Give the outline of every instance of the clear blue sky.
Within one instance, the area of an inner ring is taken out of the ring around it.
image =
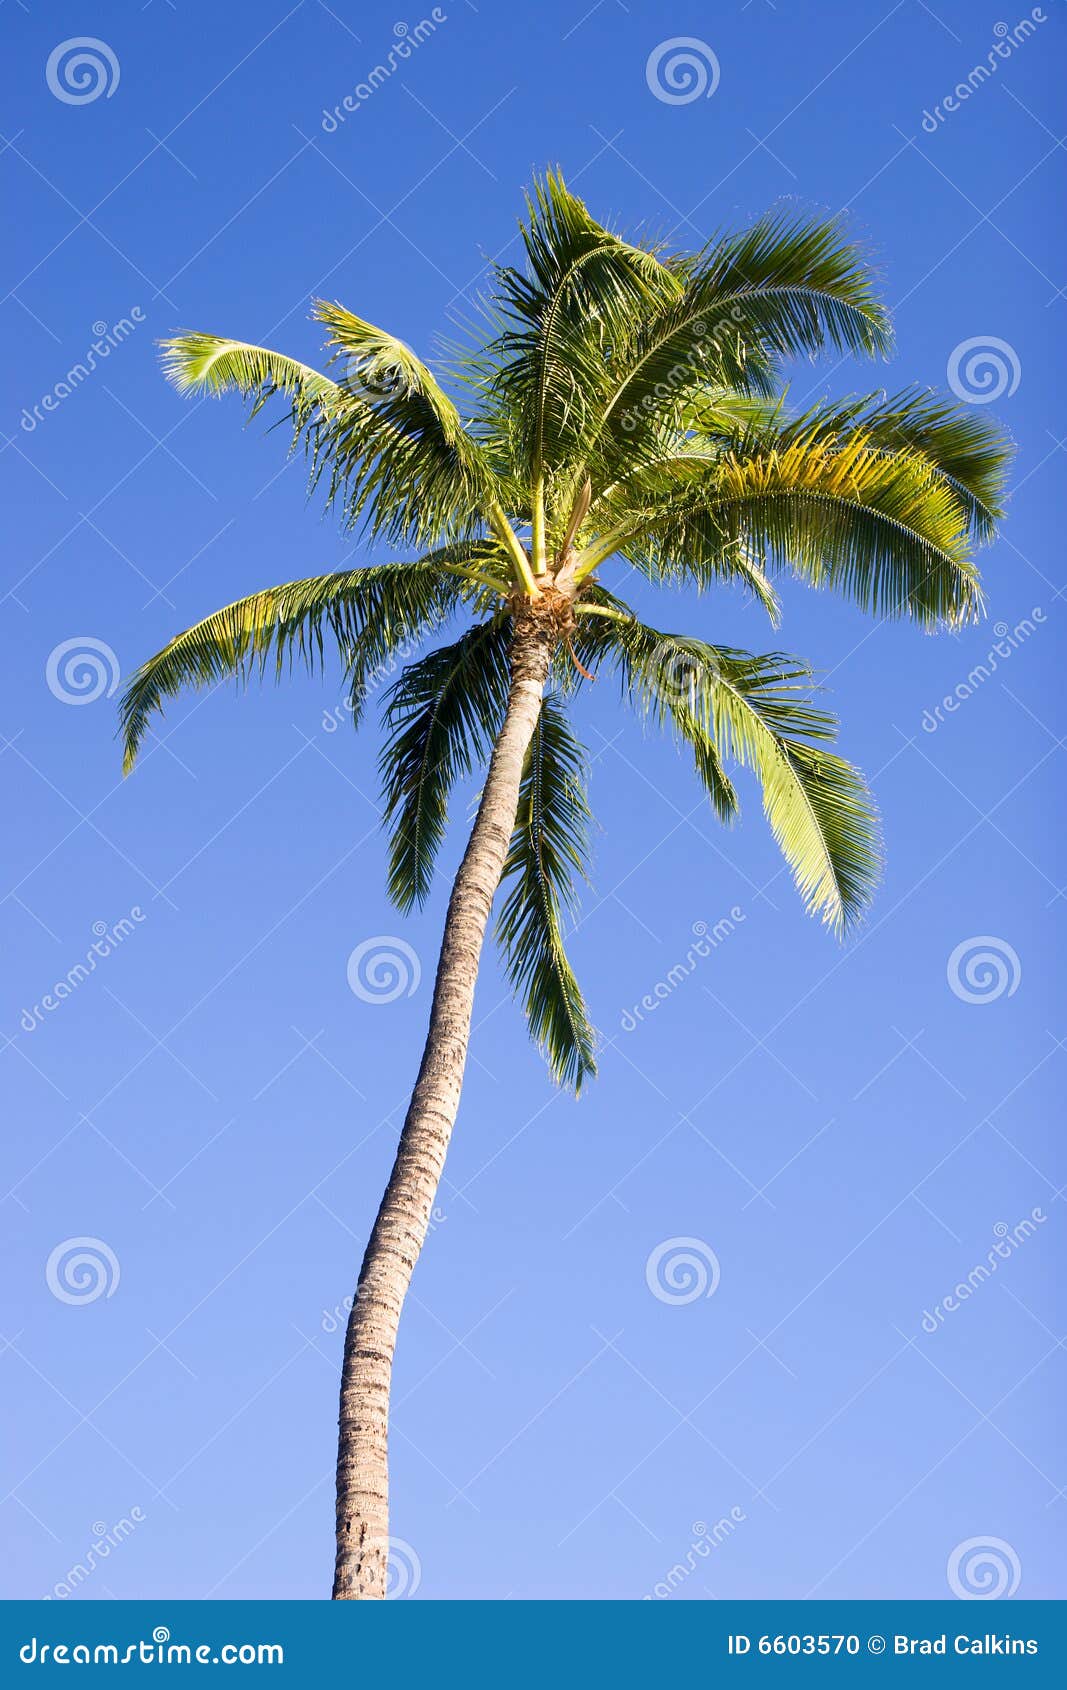
[[[385,899],[373,731],[325,730],[339,677],[181,703],[134,779],[121,784],[107,650],[99,698],[71,705],[66,641],[102,642],[124,674],[186,624],[248,590],[365,555],[304,502],[301,468],[235,404],[184,403],[159,378],[153,340],[185,325],[317,352],[307,301],[325,293],[428,350],[508,242],[531,169],[557,160],[597,213],[691,246],[781,200],[848,211],[879,263],[900,336],[892,368],[800,368],[792,398],[917,382],[941,386],[962,342],[1004,343],[968,379],[1005,385],[995,407],[1019,443],[1010,521],[985,560],[990,621],[958,638],[930,638],[793,589],[777,637],[735,599],[658,606],[663,623],[760,649],[778,642],[814,661],[884,811],[888,872],[870,923],[845,949],[804,917],[751,793],[740,828],[718,830],[677,753],[622,716],[606,684],[582,702],[599,833],[573,954],[606,1043],[600,1080],[578,1104],[552,1090],[490,954],[477,997],[474,1051],[440,1208],[402,1327],[396,1379],[393,1528],[419,1558],[418,1597],[643,1596],[690,1558],[674,1597],[943,1596],[952,1553],[982,1538],[1024,1596],[1064,1595],[1063,1143],[1052,1116],[1063,1089],[1062,709],[1063,262],[1059,7],[941,122],[933,110],[1017,22],[1016,13],[959,0],[697,5],[446,2],[444,20],[332,134],[321,123],[396,42],[397,4],[136,1],[4,8],[6,254],[4,729],[3,1075],[6,1092],[2,1393],[16,1427],[2,1454],[6,1595],[44,1596],[91,1547],[95,1528],[141,1517],[79,1596],[321,1597],[328,1587],[339,1331],[329,1316],[351,1290],[421,1043],[446,881],[424,915],[402,922]],[[422,958],[421,986],[389,1005],[360,1001],[345,980],[349,952],[375,935],[400,935]],[[703,40],[720,65],[715,94],[672,105],[649,89],[648,57],[675,35]],[[51,49],[85,33],[104,38],[119,66],[111,95],[71,104],[45,81]],[[714,1296],[663,1302],[645,1283],[649,1254],[681,1237],[714,1251],[721,1277]],[[45,1278],[55,1247],[88,1236],[113,1252],[112,1295],[65,1303]],[[990,937],[1014,988],[971,1003],[948,986],[949,957],[979,936]],[[694,929],[738,908],[734,932],[629,1033],[624,1014],[686,957]],[[1046,1218],[929,1333],[922,1321],[1035,1207]],[[127,937],[53,1011],[32,1009],[123,918]],[[133,327],[70,395],[33,410],[122,318]],[[1030,623],[954,712],[932,712],[1023,618]],[[729,1535],[706,1557],[690,1546],[734,1509]],[[446,870],[459,852],[471,792],[459,796]]]

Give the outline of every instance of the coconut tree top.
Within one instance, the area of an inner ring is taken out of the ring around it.
[[[181,391],[244,396],[254,416],[274,398],[284,406],[316,487],[346,527],[388,544],[405,558],[271,586],[217,611],[175,639],[133,676],[122,703],[128,769],[156,712],[179,691],[299,660],[314,668],[337,647],[357,722],[373,679],[397,652],[438,633],[446,638],[408,666],[384,695],[383,810],[390,833],[389,892],[402,910],[427,898],[455,781],[484,767],[504,721],[522,641],[545,649],[550,683],[527,750],[497,926],[509,976],[556,1077],[577,1088],[595,1068],[595,1037],[563,944],[587,857],[586,758],[573,724],[589,677],[614,673],[624,699],[682,740],[715,813],[727,823],[739,812],[729,765],[749,766],[760,780],[766,814],[808,909],[839,931],[861,916],[875,887],[880,858],[875,811],[861,775],[831,750],[836,722],[813,702],[808,665],[778,651],[754,655],[703,639],[715,616],[714,588],[736,585],[778,622],[777,581],[785,574],[841,593],[878,618],[908,617],[927,630],[973,622],[983,610],[975,549],[994,534],[1009,448],[989,418],[919,389],[822,403],[793,416],[780,397],[785,360],[814,355],[887,356],[892,335],[867,262],[837,219],[773,213],[688,255],[625,239],[598,223],[555,173],[534,183],[521,226],[524,267],[494,266],[481,343],[452,349],[436,373],[400,340],[329,301],[313,306],[329,349],[324,371],[244,341],[186,332],[163,344],[166,372]],[[641,621],[623,597],[633,572],[671,593],[670,633]]]

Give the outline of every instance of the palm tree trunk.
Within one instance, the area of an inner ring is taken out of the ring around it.
[[[346,1336],[341,1388],[336,1493],[336,1556],[333,1599],[379,1599],[385,1596],[388,1553],[388,1419],[392,1361],[403,1302],[426,1235],[458,1107],[469,1040],[476,977],[491,906],[499,884],[516,817],[524,759],[538,719],[555,637],[553,619],[530,614],[517,623],[511,651],[511,682],[505,718],[491,758],[475,822],[449,900],[425,1047],[390,1178],[365,1252]]]

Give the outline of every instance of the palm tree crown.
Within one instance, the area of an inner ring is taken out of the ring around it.
[[[497,926],[508,973],[556,1078],[577,1088],[595,1068],[595,1038],[564,948],[564,928],[586,860],[585,757],[568,712],[585,679],[605,670],[618,676],[624,697],[691,747],[697,776],[719,818],[730,822],[739,808],[727,765],[747,765],[760,780],[768,820],[808,908],[840,931],[862,914],[879,871],[877,816],[860,773],[830,750],[837,724],[810,700],[812,677],[805,663],[779,652],[757,655],[646,626],[601,576],[629,568],[664,588],[738,583],[778,622],[775,578],[787,570],[813,586],[835,588],[878,617],[910,617],[926,630],[976,619],[983,604],[973,551],[994,532],[1008,447],[988,419],[919,390],[822,404],[790,416],[778,396],[784,359],[824,352],[886,354],[891,332],[866,262],[835,220],[772,214],[687,256],[624,240],[595,221],[555,174],[535,182],[521,227],[525,268],[496,267],[483,344],[451,351],[444,377],[466,411],[406,344],[330,302],[314,304],[330,350],[326,373],[256,345],[190,332],[164,343],[166,371],[179,390],[244,395],[253,413],[279,396],[317,485],[344,522],[412,557],[289,582],[240,599],[181,634],[133,675],[122,704],[128,769],[154,712],[179,691],[299,658],[314,668],[335,643],[357,721],[372,677],[401,648],[447,628],[449,638],[406,666],[385,697],[381,771],[390,843],[388,890],[402,910],[428,896],[454,782],[485,764],[507,710],[517,632],[534,628],[551,644],[550,686],[528,749]]]

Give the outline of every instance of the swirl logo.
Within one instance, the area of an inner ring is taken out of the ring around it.
[[[1021,374],[1020,360],[1014,348],[1007,342],[995,336],[987,335],[973,337],[959,343],[953,350],[947,363],[947,376],[950,388],[957,397],[969,404],[988,404],[1004,396],[1011,397],[1017,390]]]
[[[46,1264],[45,1277],[49,1289],[58,1300],[69,1305],[77,1306],[94,1302],[102,1297],[110,1298],[118,1287],[120,1276],[120,1263],[111,1248],[100,1239],[92,1237],[76,1237],[64,1240],[51,1251]]]
[[[646,1283],[654,1296],[661,1302],[682,1305],[713,1296],[718,1287],[721,1275],[720,1264],[715,1252],[701,1239],[678,1237],[661,1242],[648,1256],[645,1271]]]
[[[683,642],[676,640],[665,640],[655,647],[651,656],[654,690],[658,698],[670,709],[686,708],[695,712],[708,680],[714,678],[706,661],[688,650]]]
[[[48,88],[57,99],[71,105],[86,105],[103,96],[110,99],[117,89],[120,79],[120,64],[112,48],[104,41],[91,37],[79,37],[66,40],[54,48],[48,57],[45,75]]]
[[[386,356],[352,355],[345,360],[343,384],[347,391],[370,400],[382,400],[409,392],[411,384],[401,364],[397,361],[390,361]]]
[[[374,1004],[388,1004],[403,996],[413,997],[421,981],[421,963],[415,950],[405,940],[389,935],[380,935],[366,939],[354,948],[348,959],[347,976],[350,988],[362,1001]]]
[[[49,689],[56,698],[65,704],[82,705],[91,703],[103,696],[111,696],[119,685],[120,671],[117,655],[105,642],[86,636],[79,636],[62,642],[52,649],[46,664],[46,678]]]
[[[956,946],[949,957],[946,970],[948,983],[954,995],[966,1003],[987,1004],[1015,993],[1021,980],[1021,961],[1013,947],[1004,940],[994,936],[982,935],[966,939]]]
[[[720,66],[716,55],[707,43],[698,38],[676,37],[661,42],[650,54],[646,63],[646,81],[649,89],[658,100],[669,105],[685,105],[704,97],[710,98],[716,92],[720,78]]]
[[[153,1629],[152,1637],[154,1642],[161,1645],[169,1642],[171,1635],[170,1630],[164,1626],[158,1626]]]
[[[948,1556],[947,1577],[949,1587],[958,1598],[986,1600],[1013,1596],[1020,1585],[1021,1569],[1019,1558],[1012,1546],[998,1537],[987,1536],[968,1539],[957,1545]]]
[[[422,1575],[421,1562],[414,1548],[404,1540],[390,1537],[388,1541],[388,1552],[386,1578],[386,1599],[397,1600],[413,1596],[419,1587]]]

